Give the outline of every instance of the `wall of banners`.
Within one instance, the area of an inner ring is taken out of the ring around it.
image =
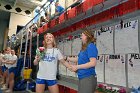
[[[130,88],[133,86],[140,86],[140,73],[139,75],[140,67],[140,58],[139,51],[138,32],[138,20],[133,20],[135,21],[130,21],[118,24],[113,26],[107,27],[101,27],[101,29],[98,29],[95,31],[96,35],[95,33],[97,39],[96,44],[98,49],[99,55],[97,61],[96,69],[97,77],[98,82],[102,82],[119,86],[123,86],[125,87],[129,86]],[[72,38],[66,37],[60,40],[62,42],[58,42],[58,48],[62,51],[64,55],[69,56],[73,56],[73,57],[77,56],[81,49],[82,43],[79,35],[76,35],[72,36],[70,37]],[[77,74],[74,72],[72,72],[67,69],[61,64],[60,65],[60,74],[75,77],[77,77]],[[72,64],[76,64],[77,63],[71,62],[68,63]],[[128,81],[127,80],[127,74],[128,76]],[[128,83],[128,85],[127,86],[127,81]],[[128,57],[128,58],[126,57],[127,55]],[[129,54],[132,53],[134,54]]]
[[[134,53],[139,53],[138,36],[138,20],[133,20],[135,21],[130,21],[125,23],[114,25],[116,26],[107,27],[96,31],[97,33],[97,47],[100,55],[101,54],[117,54]]]

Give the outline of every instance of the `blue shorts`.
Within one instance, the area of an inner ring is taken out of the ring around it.
[[[2,72],[4,72],[8,69],[5,65],[3,66],[2,67]]]
[[[15,76],[17,69],[16,71],[16,67],[11,67],[9,70],[9,74],[13,72]]]
[[[52,86],[58,83],[57,82],[56,80],[51,80],[39,79],[37,77],[36,83],[39,84],[44,84],[48,86]]]

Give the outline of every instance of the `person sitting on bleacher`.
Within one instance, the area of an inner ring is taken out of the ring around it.
[[[9,62],[7,62],[9,65],[8,70],[9,68],[9,73],[8,77],[9,75],[9,80],[8,85],[9,83],[9,89],[6,91],[4,91],[9,93],[10,91],[10,93],[13,92],[14,83],[14,79],[16,71],[17,61],[17,56],[15,54],[15,50],[11,50],[11,60],[10,58]]]
[[[3,84],[4,83],[1,89],[2,90],[6,90],[8,87],[8,82],[9,78],[8,73],[9,64],[8,63],[11,57],[11,48],[9,46],[6,50],[6,52],[2,60],[2,64],[4,64],[3,68],[4,68],[3,82],[4,80]],[[6,78],[6,82],[5,84],[5,80]]]
[[[47,12],[45,12],[45,18],[46,22],[49,22],[49,16]]]
[[[56,11],[55,15],[60,15],[64,12],[64,8],[58,3],[60,2],[57,2],[55,3]]]
[[[16,65],[17,60],[16,62],[17,59],[17,56],[15,55],[15,51],[10,49],[11,48],[7,48],[7,53],[4,57],[4,60],[2,61],[8,69],[4,72],[9,74],[7,75],[6,76],[6,85],[5,83],[1,89],[4,90],[8,89],[8,90],[4,92],[12,92],[13,91],[14,81],[14,73],[16,73],[16,67],[15,69]],[[8,83],[9,85],[9,90],[8,87]]]
[[[1,62],[2,75],[1,79],[2,77],[2,79],[0,83],[1,85],[5,84],[6,78],[7,73],[5,73],[6,69],[5,64],[4,65],[3,60],[6,53],[7,55],[7,49],[5,49],[3,53],[3,57],[2,55],[0,60]]]
[[[3,56],[4,56],[2,51],[0,51],[0,77],[3,77],[2,66],[2,61],[1,63]]]
[[[40,20],[39,26],[41,27],[45,25],[46,23],[46,21],[43,15],[42,17],[41,15]]]

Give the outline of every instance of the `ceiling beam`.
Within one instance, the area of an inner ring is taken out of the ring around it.
[[[38,6],[42,6],[42,3],[40,1],[34,0],[27,0],[31,3],[33,3]]]

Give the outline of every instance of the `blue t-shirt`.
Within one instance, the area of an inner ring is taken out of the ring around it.
[[[56,9],[57,12],[62,13],[63,13],[64,9],[62,6],[57,6]]]
[[[97,60],[98,52],[98,51],[96,47],[93,43],[90,43],[84,51],[80,51],[79,55],[78,56],[78,65],[85,64],[89,62],[90,62],[90,58],[96,58]],[[80,79],[91,76],[92,75],[96,75],[95,68],[96,67],[90,67],[92,68],[84,69],[79,69],[78,72],[78,78]]]

